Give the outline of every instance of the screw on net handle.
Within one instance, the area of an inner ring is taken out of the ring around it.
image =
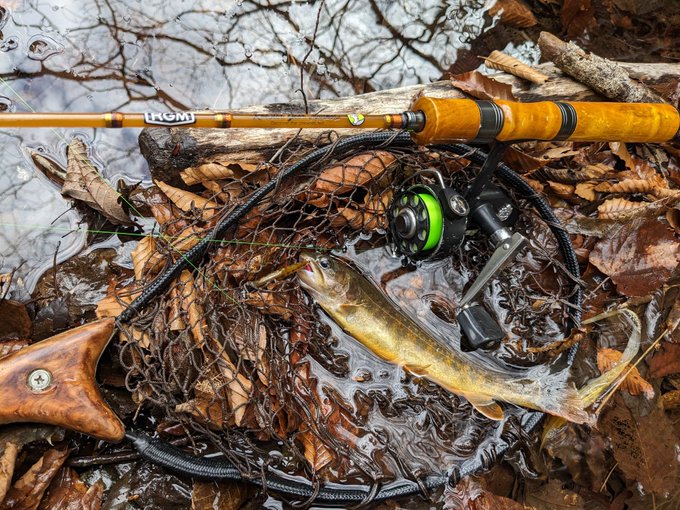
[[[530,103],[521,103],[501,100],[481,101],[466,99],[440,99],[420,96],[412,106],[412,110],[424,112],[425,118],[425,128],[413,134],[414,141],[422,145],[460,141],[490,142],[495,140],[503,142],[526,140],[562,140],[592,142],[601,141],[636,142],[666,142],[676,136],[680,127],[680,115],[674,107],[666,104],[646,103],[567,102],[545,101]]]
[[[20,422],[35,422],[60,426],[107,441],[116,442],[123,440],[125,432],[123,424],[107,404],[100,393],[95,380],[96,367],[102,352],[109,342],[114,330],[114,319],[103,319],[64,332],[34,344],[0,359],[0,393],[2,400],[0,407],[0,424]]]

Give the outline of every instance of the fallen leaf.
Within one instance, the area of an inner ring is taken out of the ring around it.
[[[4,450],[0,458],[0,503],[4,500],[11,483],[13,477],[15,465],[19,449],[14,443],[9,442],[4,445]]]
[[[455,75],[450,78],[453,86],[478,99],[488,100],[493,99],[499,99],[512,101],[516,100],[513,94],[511,85],[505,84],[497,81],[477,71],[471,71],[466,73]]]
[[[593,201],[597,199],[597,195],[594,189],[597,185],[597,183],[591,182],[583,182],[576,184],[574,191],[576,195],[589,201]]]
[[[63,467],[59,471],[50,484],[47,494],[40,503],[39,510],[97,510],[101,507],[104,488],[103,482],[99,480],[89,487],[83,482],[75,471],[71,468]]]
[[[680,373],[680,344],[665,342],[656,353],[652,356],[648,362],[650,376],[654,378],[659,378],[673,374]]]
[[[628,296],[643,296],[652,292],[659,288],[669,279],[680,260],[680,244],[673,233],[662,223],[656,220],[639,218],[624,225],[617,234],[599,241],[590,254],[590,262],[606,275],[610,276],[621,294]]]
[[[69,449],[65,446],[50,449],[21,476],[13,485],[9,490],[4,500],[0,505],[0,509],[5,510],[36,510],[42,498],[45,491],[69,454]]]
[[[528,28],[537,24],[537,20],[528,6],[520,0],[497,0],[488,11],[489,16],[495,16],[500,13],[501,22],[507,25],[519,28]]]
[[[607,449],[608,441],[602,434],[587,427],[570,425],[544,432],[542,449],[551,457],[560,461],[568,471],[575,483],[594,491],[598,491],[606,481],[611,469],[615,463]]]
[[[0,320],[0,340],[7,339],[12,339],[27,338],[31,336],[32,323],[24,304],[16,301],[5,299],[0,300],[0,316],[3,320]]]
[[[218,212],[220,207],[217,203],[191,192],[171,186],[161,181],[154,181],[156,185],[168,198],[173,203],[181,210],[187,212],[193,209],[197,209],[201,211],[203,220],[208,220]]]
[[[645,491],[661,495],[670,491],[675,487],[678,465],[676,450],[678,440],[673,431],[673,426],[663,410],[656,408],[647,416],[634,416],[619,398],[616,405],[606,410],[600,421],[600,429],[608,434],[611,442],[613,454],[618,464],[617,468],[621,470],[629,480],[638,482]]]
[[[661,395],[659,402],[660,407],[666,411],[676,409],[680,407],[680,388]]]
[[[303,425],[302,430],[298,436],[304,447],[304,455],[314,473],[318,473],[322,469],[328,465],[333,461],[333,454],[318,437],[314,432],[304,426]]]
[[[187,168],[180,173],[180,176],[187,185],[193,185],[205,181],[225,179],[239,179],[257,169],[258,164],[249,163],[227,162],[222,163],[214,162],[208,162],[199,166]]]
[[[42,153],[31,149],[28,150],[35,166],[50,180],[61,187],[63,184],[66,177],[66,170],[57,162],[50,158],[45,157]]]
[[[460,480],[454,488],[447,484],[444,491],[444,503],[443,508],[446,510],[524,510],[525,506],[518,502],[508,498],[497,495],[482,487],[480,483],[473,477],[468,476]]]
[[[327,207],[333,197],[337,197],[350,192],[359,187],[365,187],[372,183],[378,183],[388,170],[392,170],[398,163],[395,155],[386,151],[379,150],[371,152],[361,153],[334,164],[328,166],[321,172],[308,189],[298,196],[298,199],[317,207]]]
[[[537,84],[542,84],[549,79],[549,77],[528,65],[515,58],[500,51],[494,50],[490,55],[484,58],[484,63],[486,67],[493,69],[500,70],[513,75],[527,80]]]
[[[656,204],[643,202],[636,202],[617,197],[606,200],[598,207],[598,218],[607,220],[624,219],[629,219],[639,215],[642,213],[650,212],[656,209]]]
[[[102,214],[113,223],[124,225],[134,225],[119,201],[120,195],[109,182],[101,176],[88,156],[86,145],[82,140],[75,138],[69,145],[67,150],[68,158],[67,174],[61,191],[63,195],[85,203]]]
[[[573,199],[574,195],[575,187],[569,184],[559,183],[551,181],[547,181],[549,188],[558,196],[567,200]]]
[[[156,265],[152,266],[148,264],[156,250],[156,241],[154,237],[149,235],[141,239],[135,248],[131,253],[132,262],[135,275],[135,280],[138,282],[142,282],[146,276],[151,277],[155,276],[162,268],[158,262]]]
[[[253,486],[245,483],[227,482],[206,482],[194,481],[192,491],[191,510],[237,510],[243,506],[246,502],[252,501],[255,491]]]
[[[538,481],[530,482],[525,490],[525,510],[591,510],[595,508],[594,503],[580,494],[572,490],[565,484],[558,479],[552,478],[547,483]]]
[[[198,300],[194,278],[189,270],[183,270],[178,279],[178,285],[180,300],[180,307],[184,310],[186,319],[188,323],[194,343],[200,350],[205,346],[205,333],[208,328],[201,304]]]
[[[570,38],[578,37],[588,29],[595,27],[597,24],[595,17],[595,7],[590,0],[564,0],[560,13],[560,18],[563,27]]]
[[[651,384],[642,377],[636,367],[632,367],[632,369],[628,374],[620,387],[635,396],[642,394],[648,399],[654,398],[654,390]],[[606,348],[597,350],[597,366],[602,374],[608,371],[621,360],[622,353],[614,349]]]
[[[680,209],[677,208],[667,209],[666,215],[666,219],[671,227],[674,229],[677,234],[680,234]]]

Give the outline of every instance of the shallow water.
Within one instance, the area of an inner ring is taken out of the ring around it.
[[[307,98],[327,98],[438,80],[454,62],[457,52],[492,23],[483,16],[481,0],[438,1],[434,0],[408,0],[392,1],[329,0],[325,2],[276,1],[182,2],[124,0],[104,1],[67,0],[63,1],[13,0],[0,7],[0,111],[139,111],[201,108],[232,109],[251,104],[302,101],[302,89]],[[42,148],[56,160],[63,160],[65,147],[75,135],[88,140],[104,163],[102,172],[114,184],[121,178],[129,183],[150,181],[145,162],[137,147],[138,130],[2,130],[0,141],[3,153],[1,196],[0,273],[18,268],[19,287],[31,291],[40,273],[50,266],[59,242],[58,262],[83,248],[84,235],[50,231],[47,227],[71,205],[60,198],[56,188],[40,177],[26,155],[28,149]],[[69,229],[81,219],[77,212],[69,211],[54,226]],[[42,198],[37,204],[29,205],[26,195]]]

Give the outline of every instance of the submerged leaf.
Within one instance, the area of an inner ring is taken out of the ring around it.
[[[333,458],[333,454],[318,437],[314,432],[308,429],[304,429],[298,436],[303,445],[305,458],[309,463],[314,473],[318,473],[322,469],[332,462]]]
[[[651,377],[658,378],[673,374],[680,373],[680,344],[665,342],[662,345],[659,351],[649,360],[648,364]]]
[[[628,408],[620,402],[606,412],[601,423],[601,430],[606,431],[610,438],[614,457],[618,463],[618,468],[631,480],[639,482],[644,490],[659,495],[665,494],[675,487],[678,465],[676,450],[678,440],[673,431],[673,427],[663,410],[656,408],[647,416],[634,416]]]
[[[39,510],[50,510],[54,509],[65,510],[98,510],[101,506],[104,488],[103,482],[99,480],[89,487],[84,483],[73,469],[64,466],[58,473],[52,481],[47,495],[40,504]]]
[[[254,486],[245,483],[227,482],[206,482],[194,481],[193,485],[191,505],[191,510],[237,510],[242,507],[244,503],[251,501],[254,493]]]
[[[643,296],[652,292],[661,287],[670,277],[680,261],[680,244],[675,235],[662,223],[653,219],[644,219],[640,218],[624,225],[617,234],[600,240],[590,254],[590,261],[601,271],[612,278],[619,292],[627,296]]]

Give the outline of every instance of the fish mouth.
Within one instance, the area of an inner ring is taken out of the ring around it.
[[[298,277],[304,288],[309,289],[315,289],[324,285],[324,280],[323,273],[317,269],[316,262],[314,254],[303,252],[300,256],[301,262],[307,262],[297,273]]]

